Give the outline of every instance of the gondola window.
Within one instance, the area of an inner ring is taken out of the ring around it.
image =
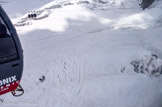
[[[17,52],[14,41],[10,32],[9,31],[8,27],[7,26],[3,20],[2,16],[1,18],[0,16],[0,64],[9,62],[10,61],[16,60],[18,57]]]

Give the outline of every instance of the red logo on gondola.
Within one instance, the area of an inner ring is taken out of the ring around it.
[[[0,80],[0,95],[1,95],[8,92],[13,91],[16,89],[19,84],[20,81],[16,79],[16,75],[14,76],[12,76],[5,79]]]

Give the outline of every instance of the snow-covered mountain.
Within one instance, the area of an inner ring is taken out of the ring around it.
[[[142,1],[135,0],[59,0],[51,1],[39,0],[31,1],[31,2],[22,0],[22,2],[18,1],[11,1],[2,5],[9,14],[18,32],[24,51],[24,71],[21,83],[25,91],[24,95],[18,98],[12,97],[10,93],[2,96],[0,96],[2,100],[2,106],[17,107],[99,107],[161,107],[162,91],[161,81],[162,65],[162,44],[161,42],[162,38],[161,34],[162,30],[162,1],[158,0],[153,3],[149,8],[143,11],[138,4]],[[28,18],[28,11],[33,11],[37,14],[37,18]],[[21,8],[21,12],[14,8],[8,7],[11,5]],[[45,77],[45,81],[40,81],[43,75]],[[17,13],[22,17],[15,17]],[[27,6],[29,10],[25,10]]]

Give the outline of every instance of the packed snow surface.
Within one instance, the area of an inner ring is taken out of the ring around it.
[[[138,0],[71,0],[67,1],[63,0],[47,1],[49,0],[20,1],[16,1],[7,0],[11,2],[3,3],[2,7],[4,7],[11,18],[16,28],[20,38],[24,52],[24,70],[21,84],[25,91],[24,95],[18,98],[12,97],[10,93],[4,95],[0,97],[2,101],[2,107],[17,107],[162,107],[162,78],[161,76],[162,68],[162,35],[162,1],[160,0],[155,1],[150,7],[143,11],[138,4],[142,1]],[[38,14],[36,18],[27,18],[28,11],[34,11]],[[14,7],[9,7],[12,3]]]

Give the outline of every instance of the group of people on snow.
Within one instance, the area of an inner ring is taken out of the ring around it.
[[[34,12],[31,11],[30,13],[29,11],[28,18],[36,18],[37,16],[37,15],[34,10]]]

